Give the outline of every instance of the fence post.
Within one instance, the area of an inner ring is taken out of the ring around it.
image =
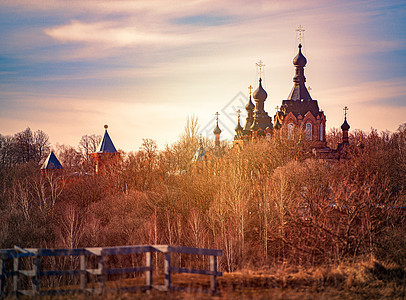
[[[164,271],[165,277],[164,282],[165,288],[166,288],[168,292],[170,292],[171,286],[171,253],[167,251],[164,255],[164,260],[165,258],[164,265]],[[167,250],[169,251],[169,249]]]
[[[15,251],[14,255],[16,255],[17,256],[13,258],[13,270],[14,274],[13,275],[13,291],[17,297],[20,287],[19,271],[20,269],[20,261],[18,255],[19,254]]]
[[[149,269],[150,270],[146,271],[146,284],[150,291],[152,289],[153,281],[153,257],[152,252],[146,252],[146,265]]]
[[[87,259],[85,255],[81,255],[80,258],[80,272],[81,270],[80,277],[80,289],[85,290],[87,286],[87,275],[86,271],[87,265]]]
[[[34,256],[33,267],[34,275],[32,278],[32,286],[34,294],[38,294],[40,289],[40,256],[36,255],[38,256]]]
[[[215,274],[210,276],[212,277],[211,278],[210,285],[212,293],[216,293],[217,289],[217,256],[213,256],[215,255],[211,256],[210,257],[210,271],[215,272]]]
[[[5,262],[3,258],[0,258],[0,298],[4,297],[3,296],[5,284],[6,278],[5,266]]]
[[[98,269],[100,270],[99,283],[99,293],[102,294],[105,286],[105,280],[106,280],[105,276],[108,276],[105,274],[104,265],[104,257],[102,253],[98,257]]]

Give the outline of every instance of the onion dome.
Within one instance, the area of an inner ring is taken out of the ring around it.
[[[259,87],[254,91],[253,95],[252,95],[255,100],[264,101],[265,101],[267,97],[267,93],[266,92],[263,88],[261,83],[262,81],[261,77],[259,80]]]
[[[221,134],[222,131],[221,130],[218,125],[218,122],[214,130],[213,131],[214,134],[217,135]]]
[[[341,129],[344,131],[348,131],[350,128],[350,126],[347,121],[345,117],[344,123],[341,125]]]
[[[237,136],[240,136],[242,133],[243,129],[241,125],[240,124],[240,116],[241,110],[239,110],[237,111],[238,115],[238,120],[237,125],[235,129],[235,130],[237,134]]]
[[[304,67],[306,65],[307,61],[307,60],[304,55],[303,55],[301,51],[302,46],[300,43],[298,47],[299,49],[299,53],[294,57],[293,62],[294,66],[299,67]]]
[[[245,107],[247,111],[252,110],[256,109],[255,108],[255,105],[253,103],[251,99],[251,95],[250,95],[248,104],[245,106]]]
[[[241,123],[239,121],[235,129],[235,130],[237,134],[241,133],[243,131],[243,127],[239,124]]]

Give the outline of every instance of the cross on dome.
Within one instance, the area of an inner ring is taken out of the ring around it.
[[[303,32],[305,31],[304,26],[303,28],[301,24],[300,26],[299,24],[298,29],[295,30],[299,32],[298,41],[300,45],[302,42],[302,36],[303,38],[302,33]]]
[[[346,119],[347,116],[347,111],[350,109],[346,106],[342,109],[344,110],[344,115]]]
[[[257,64],[256,62],[256,66],[259,67],[259,77],[262,78],[263,67],[266,65],[261,61],[263,60],[260,60]]]

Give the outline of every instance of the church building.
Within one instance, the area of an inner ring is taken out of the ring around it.
[[[275,124],[274,128],[278,130],[285,130],[288,137],[293,139],[296,127],[304,130],[304,141],[307,146],[311,148],[324,148],[328,145],[325,139],[326,117],[323,111],[319,109],[317,100],[313,100],[308,90],[305,85],[306,79],[304,73],[304,67],[306,66],[307,60],[302,53],[301,49],[303,45],[299,44],[299,49],[298,53],[293,60],[293,64],[295,67],[295,76],[293,80],[294,85],[287,99],[282,101],[282,104],[274,116]]]
[[[92,156],[93,165],[94,171],[95,174],[99,174],[104,166],[112,161],[119,156],[119,154],[114,145],[108,133],[107,128],[108,130],[108,124],[103,127],[105,128],[105,132],[102,140],[99,146],[97,151],[91,154]]]
[[[238,115],[238,122],[235,130],[236,134],[232,145],[241,147],[248,142],[263,137],[270,137],[278,131],[289,139],[297,139],[301,141],[307,150],[310,150],[320,158],[345,158],[345,148],[349,145],[348,134],[349,127],[346,117],[348,108],[345,106],[345,120],[341,127],[343,132],[343,139],[336,149],[331,149],[327,147],[326,134],[326,117],[323,111],[319,109],[318,101],[313,99],[305,85],[306,81],[304,70],[307,63],[307,58],[302,54],[301,33],[302,29],[299,27],[299,37],[298,54],[294,57],[293,62],[295,69],[295,73],[292,90],[286,100],[282,100],[281,104],[274,116],[274,124],[264,108],[264,104],[267,98],[267,93],[262,86],[262,68],[264,65],[261,60],[257,65],[259,68],[259,80],[258,87],[251,95],[252,86],[249,87],[250,91],[249,99],[245,108],[247,111],[247,118],[243,128],[240,123],[240,110],[237,111]]]

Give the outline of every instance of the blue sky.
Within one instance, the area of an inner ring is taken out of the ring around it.
[[[235,126],[236,112],[247,95],[249,85],[257,86],[258,76],[255,63],[261,60],[266,64],[263,79],[264,86],[268,93],[265,109],[273,116],[275,109],[290,92],[294,71],[292,60],[297,51],[297,25],[305,27],[303,49],[308,61],[305,73],[312,97],[317,100],[327,116],[327,128],[339,127],[342,122],[344,105],[349,107],[349,122],[352,129],[358,128],[367,131],[371,128],[394,131],[402,123],[406,122],[406,4],[402,1],[142,1],[18,1],[0,1],[0,134],[12,134],[29,127],[34,130],[41,129],[49,134],[52,143],[76,145],[83,134],[103,134],[103,124],[109,124],[109,132],[117,148],[127,151],[137,150],[143,138],[153,138],[161,147],[177,140],[189,115],[197,115],[202,128],[214,128],[213,118],[216,111],[221,111],[220,120],[225,132],[223,138],[231,139],[231,131]]]

